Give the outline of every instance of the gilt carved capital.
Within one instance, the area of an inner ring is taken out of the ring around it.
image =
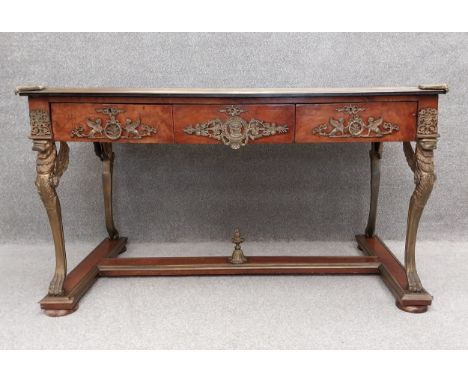
[[[51,122],[49,112],[45,110],[41,109],[32,109],[29,113],[31,132],[30,139],[51,139],[52,137]]]
[[[425,108],[420,110],[418,114],[417,129],[417,135],[422,138],[428,136],[437,136],[438,130],[438,113],[437,109],[433,108]]]

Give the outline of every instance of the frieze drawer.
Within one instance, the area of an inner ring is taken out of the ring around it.
[[[251,143],[292,143],[294,138],[295,118],[295,106],[282,104],[274,105],[252,105],[248,104],[238,105],[194,105],[174,106],[174,119],[175,139],[176,143],[206,144],[221,143],[236,149]]]
[[[123,104],[65,103],[53,103],[51,107],[52,111],[52,126],[54,138],[59,141],[93,141],[143,143],[173,143],[172,106],[168,105]]]
[[[416,136],[416,126],[417,102],[368,102],[361,103],[307,104],[298,104],[296,108],[296,117],[297,121],[295,141],[299,143],[316,142],[334,142],[355,140],[356,141],[395,141],[414,140]]]

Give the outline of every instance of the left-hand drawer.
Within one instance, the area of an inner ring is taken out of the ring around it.
[[[91,141],[114,142],[147,143],[174,143],[172,115],[172,106],[164,105],[132,104],[108,104],[86,103],[53,103],[51,107],[52,113],[52,128],[55,141]]]

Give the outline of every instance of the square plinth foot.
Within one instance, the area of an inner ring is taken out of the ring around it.
[[[51,317],[60,317],[68,315],[74,313],[78,308],[78,303],[76,306],[71,309],[43,309],[43,313],[48,316]]]
[[[396,304],[398,308],[406,312],[413,313],[423,313],[427,311],[432,302],[432,297],[427,291],[423,290],[420,292],[410,292],[408,289],[408,282],[406,272],[404,267],[390,250],[378,236],[367,237],[364,235],[357,235],[356,239],[358,243],[358,247],[367,255],[376,257],[380,263],[379,270],[381,276],[384,282],[396,299]]]
[[[396,306],[403,311],[410,313],[425,313],[428,309],[428,305],[404,305],[399,301],[397,299],[396,304]]]
[[[105,239],[67,275],[64,284],[64,294],[61,296],[53,296],[47,295],[40,301],[40,305],[45,314],[51,317],[58,317],[67,315],[75,312],[78,308],[78,302],[83,295],[89,290],[96,280],[99,274],[98,265],[101,260],[105,258],[112,258],[117,256],[121,253],[125,251],[127,240],[126,238],[114,239],[116,240]]]

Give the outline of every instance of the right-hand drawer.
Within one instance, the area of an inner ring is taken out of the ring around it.
[[[368,141],[407,141],[416,139],[417,102],[377,102],[355,103],[313,104],[296,104],[296,127],[295,142],[299,143],[316,142]]]

